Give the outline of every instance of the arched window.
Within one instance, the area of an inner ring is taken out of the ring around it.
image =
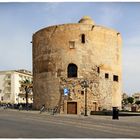
[[[85,34],[82,34],[81,37],[81,42],[84,43],[85,43]]]
[[[68,74],[68,78],[73,77],[77,77],[77,69],[78,69],[76,65],[71,63],[71,64],[68,65],[68,70],[67,68]]]

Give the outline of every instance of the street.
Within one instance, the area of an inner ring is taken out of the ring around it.
[[[94,115],[90,116],[66,115],[52,115],[45,113],[39,114],[39,111],[27,111],[9,110],[11,109],[4,110],[0,109],[0,138],[140,138],[140,116],[123,117],[119,117],[119,120],[112,120],[112,116],[100,116]]]

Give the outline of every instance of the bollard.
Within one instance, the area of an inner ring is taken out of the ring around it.
[[[119,111],[117,107],[113,107],[112,118],[113,119],[119,119]]]

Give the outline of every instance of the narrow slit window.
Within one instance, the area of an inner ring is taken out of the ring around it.
[[[117,81],[118,83],[118,76],[117,75],[113,75],[113,81]]]
[[[100,73],[100,67],[97,67],[97,72]]]
[[[82,34],[81,37],[81,43],[83,43],[84,45],[85,41],[85,34]]]

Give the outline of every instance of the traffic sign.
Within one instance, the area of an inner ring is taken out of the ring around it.
[[[69,94],[69,89],[68,88],[64,88],[64,95],[68,96],[67,95]]]

